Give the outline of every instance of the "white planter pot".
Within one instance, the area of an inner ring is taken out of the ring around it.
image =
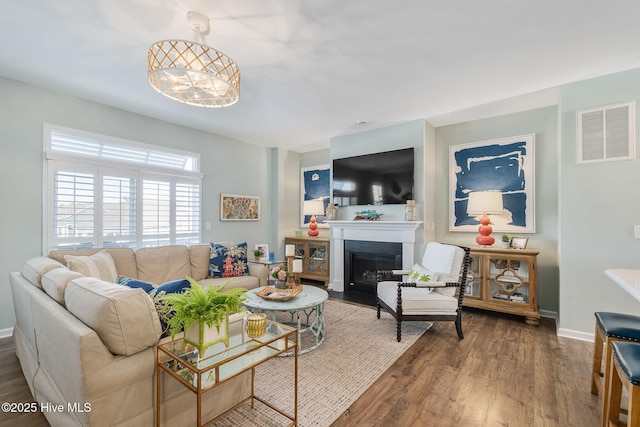
[[[226,316],[219,328],[219,331],[214,324],[210,327],[203,321],[191,324],[184,333],[184,341],[196,347],[201,358],[203,356],[207,348],[217,343],[222,342],[228,347],[229,343],[229,327],[228,316]]]

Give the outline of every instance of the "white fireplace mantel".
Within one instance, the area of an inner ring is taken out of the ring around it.
[[[331,278],[329,288],[335,291],[344,292],[344,240],[351,240],[402,243],[402,268],[408,270],[414,265],[414,244],[416,240],[416,231],[423,221],[376,221],[362,220],[360,221],[327,221],[330,227]]]

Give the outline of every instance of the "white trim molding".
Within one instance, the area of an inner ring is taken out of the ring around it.
[[[402,243],[402,269],[410,270],[414,261],[414,244],[416,240],[416,231],[423,221],[376,221],[362,220],[360,221],[328,221],[331,238],[331,262],[331,278],[328,289],[339,292],[344,292],[344,240],[350,240]]]
[[[13,327],[10,328],[0,329],[0,339],[12,337],[13,333]]]

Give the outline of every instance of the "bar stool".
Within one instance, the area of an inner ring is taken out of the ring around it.
[[[636,316],[624,314],[607,312],[595,312],[596,319],[595,338],[593,360],[591,393],[595,395],[602,393],[602,400],[603,426],[605,425],[606,407],[609,391],[604,380],[611,369],[611,347],[610,343],[614,341],[625,341],[640,342],[640,316]],[[606,351],[604,362],[604,371],[602,370],[603,350]]]
[[[629,315],[625,314],[606,312],[595,312],[596,322],[593,362],[591,393],[596,395],[603,392],[603,387],[604,383],[603,379],[610,365],[611,349],[610,343],[613,341],[627,341],[640,342],[640,316]],[[602,365],[603,349],[606,349],[605,366],[604,373],[602,370]]]
[[[618,426],[620,413],[622,392],[623,387],[628,391],[629,399],[627,418],[627,427],[640,427],[640,344],[630,342],[616,341],[611,343],[612,351],[611,362],[612,366],[612,370],[607,376],[608,399],[605,405],[606,412],[603,412],[603,426]]]

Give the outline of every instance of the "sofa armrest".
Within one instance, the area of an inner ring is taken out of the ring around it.
[[[248,263],[249,275],[259,278],[259,286],[266,286],[268,283],[269,268],[265,264],[252,263]]]

